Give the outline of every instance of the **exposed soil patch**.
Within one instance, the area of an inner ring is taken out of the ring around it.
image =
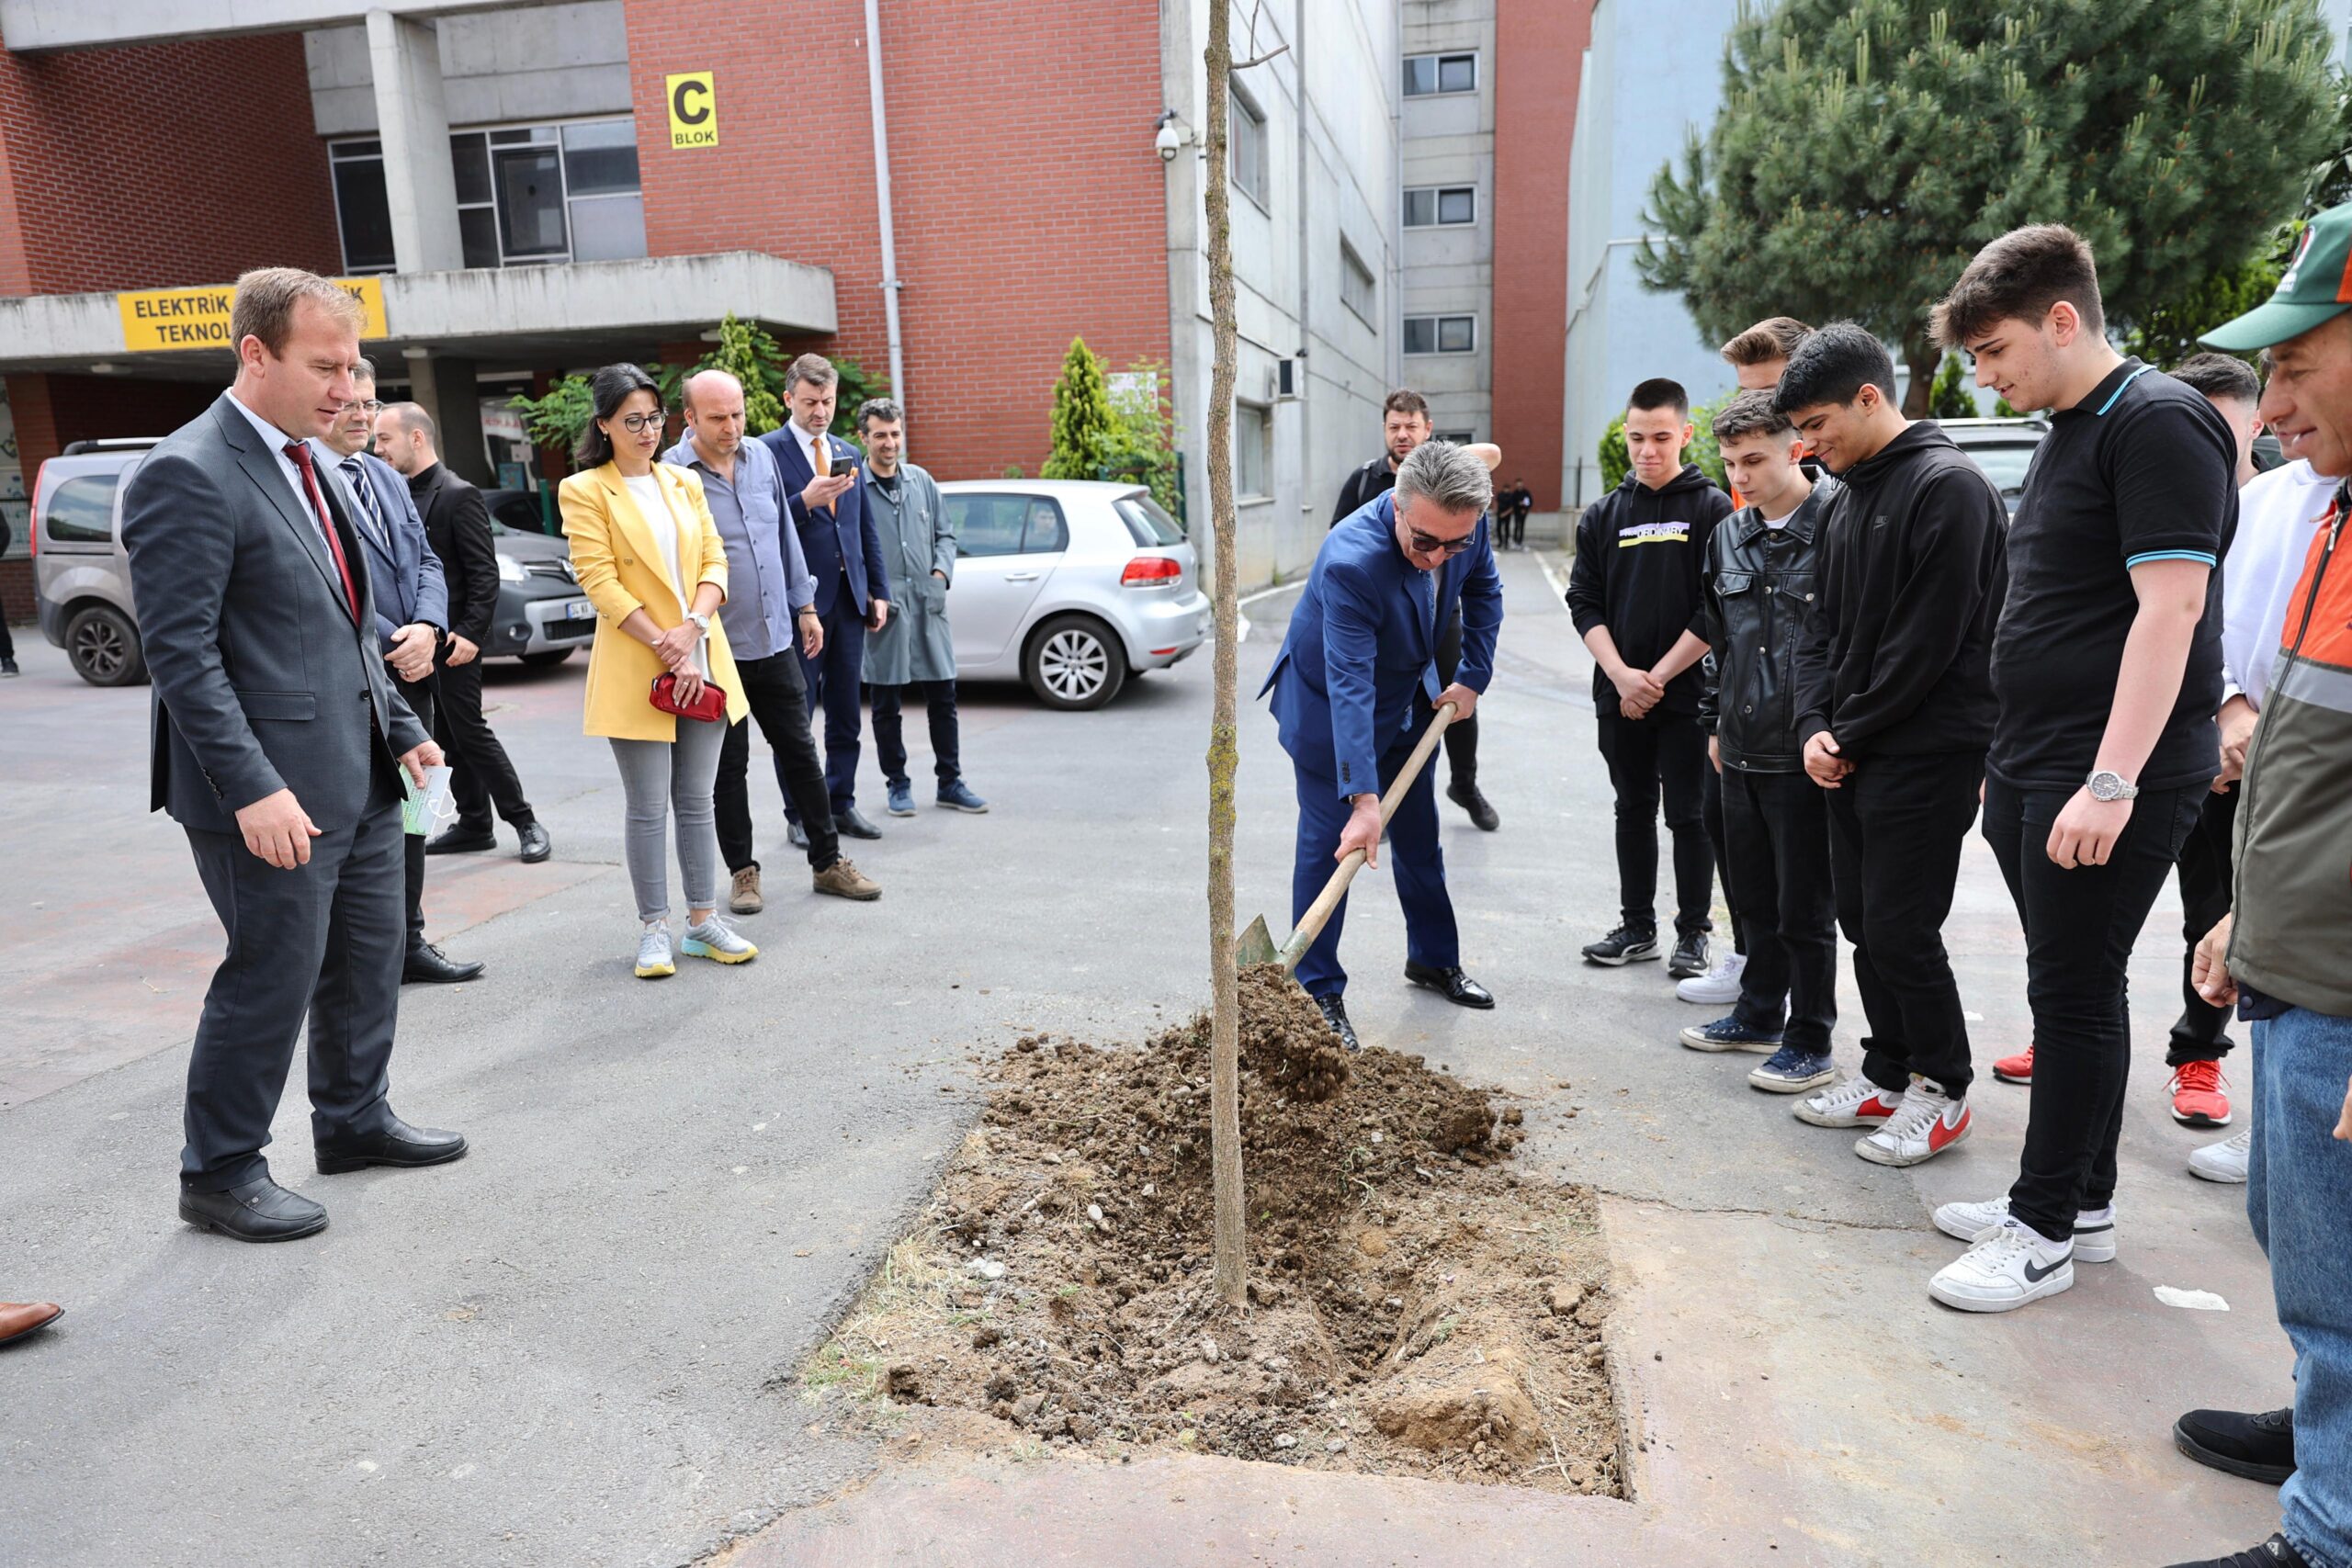
[[[1243,1120],[1251,1309],[1238,1316],[1221,1307],[1211,1287],[1206,1016],[1128,1050],[1032,1035],[990,1066],[989,1104],[912,1235],[901,1241],[841,1332],[803,1368],[803,1387],[847,1420],[894,1431],[922,1406],[931,1427],[973,1440],[1116,1449],[1148,1443],[1317,1468],[1413,1473],[1618,1495],[1618,1431],[1600,1330],[1610,1303],[1591,1194],[1523,1183],[1510,1168],[1521,1115],[1412,1056],[1375,1047],[1350,1056],[1289,978],[1271,965],[1243,976]]]

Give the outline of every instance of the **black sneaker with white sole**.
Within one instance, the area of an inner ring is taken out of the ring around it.
[[[2309,1561],[2278,1533],[2255,1547],[2224,1556],[2176,1563],[2171,1568],[2310,1568]]]
[[[1679,935],[1667,965],[1668,973],[1678,980],[1703,976],[1710,968],[1708,938],[1704,932],[1695,931]]]
[[[1589,963],[1618,967],[1634,961],[1657,959],[1659,955],[1656,930],[1621,924],[1604,937],[1583,947],[1580,953]]]

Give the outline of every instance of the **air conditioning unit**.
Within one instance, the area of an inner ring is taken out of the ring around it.
[[[1303,372],[1300,360],[1294,357],[1284,357],[1274,361],[1272,378],[1272,397],[1278,400],[1290,400],[1298,399],[1302,394]]]

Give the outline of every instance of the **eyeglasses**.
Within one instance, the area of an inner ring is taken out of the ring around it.
[[[346,406],[358,408],[372,417],[380,412],[386,406],[381,400],[359,400]]]
[[[1441,539],[1417,529],[1410,530],[1409,537],[1412,547],[1417,551],[1426,553],[1442,550],[1448,556],[1458,555],[1470,547],[1476,537],[1476,526],[1470,534],[1453,539]]]
[[[661,428],[667,418],[664,412],[657,411],[653,412],[624,415],[617,422],[631,434],[640,434],[649,427]]]

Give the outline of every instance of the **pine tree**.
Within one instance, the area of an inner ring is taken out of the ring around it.
[[[1040,470],[1041,479],[1094,479],[1100,477],[1113,444],[1114,422],[1102,363],[1078,336],[1072,341],[1055,388],[1050,454]]]
[[[1961,356],[1955,354],[1946,354],[1936,375],[1931,389],[1928,416],[1939,420],[1977,418],[1978,411],[1973,394],[1970,388],[1970,375]]]
[[[1703,331],[1724,338],[1767,314],[1857,321],[1899,345],[1911,374],[1905,412],[1924,412],[1940,355],[1927,337],[1926,315],[1981,244],[2022,223],[2065,221],[2095,246],[2109,319],[2120,326],[2184,286],[2248,260],[2298,209],[2312,167],[2331,150],[2338,107],[2317,0],[1786,0],[1767,11],[1744,1],[1726,44],[1724,105],[1710,132],[1654,179],[1647,229],[1664,243],[1644,244],[1636,265],[1650,287],[1682,293]]]

